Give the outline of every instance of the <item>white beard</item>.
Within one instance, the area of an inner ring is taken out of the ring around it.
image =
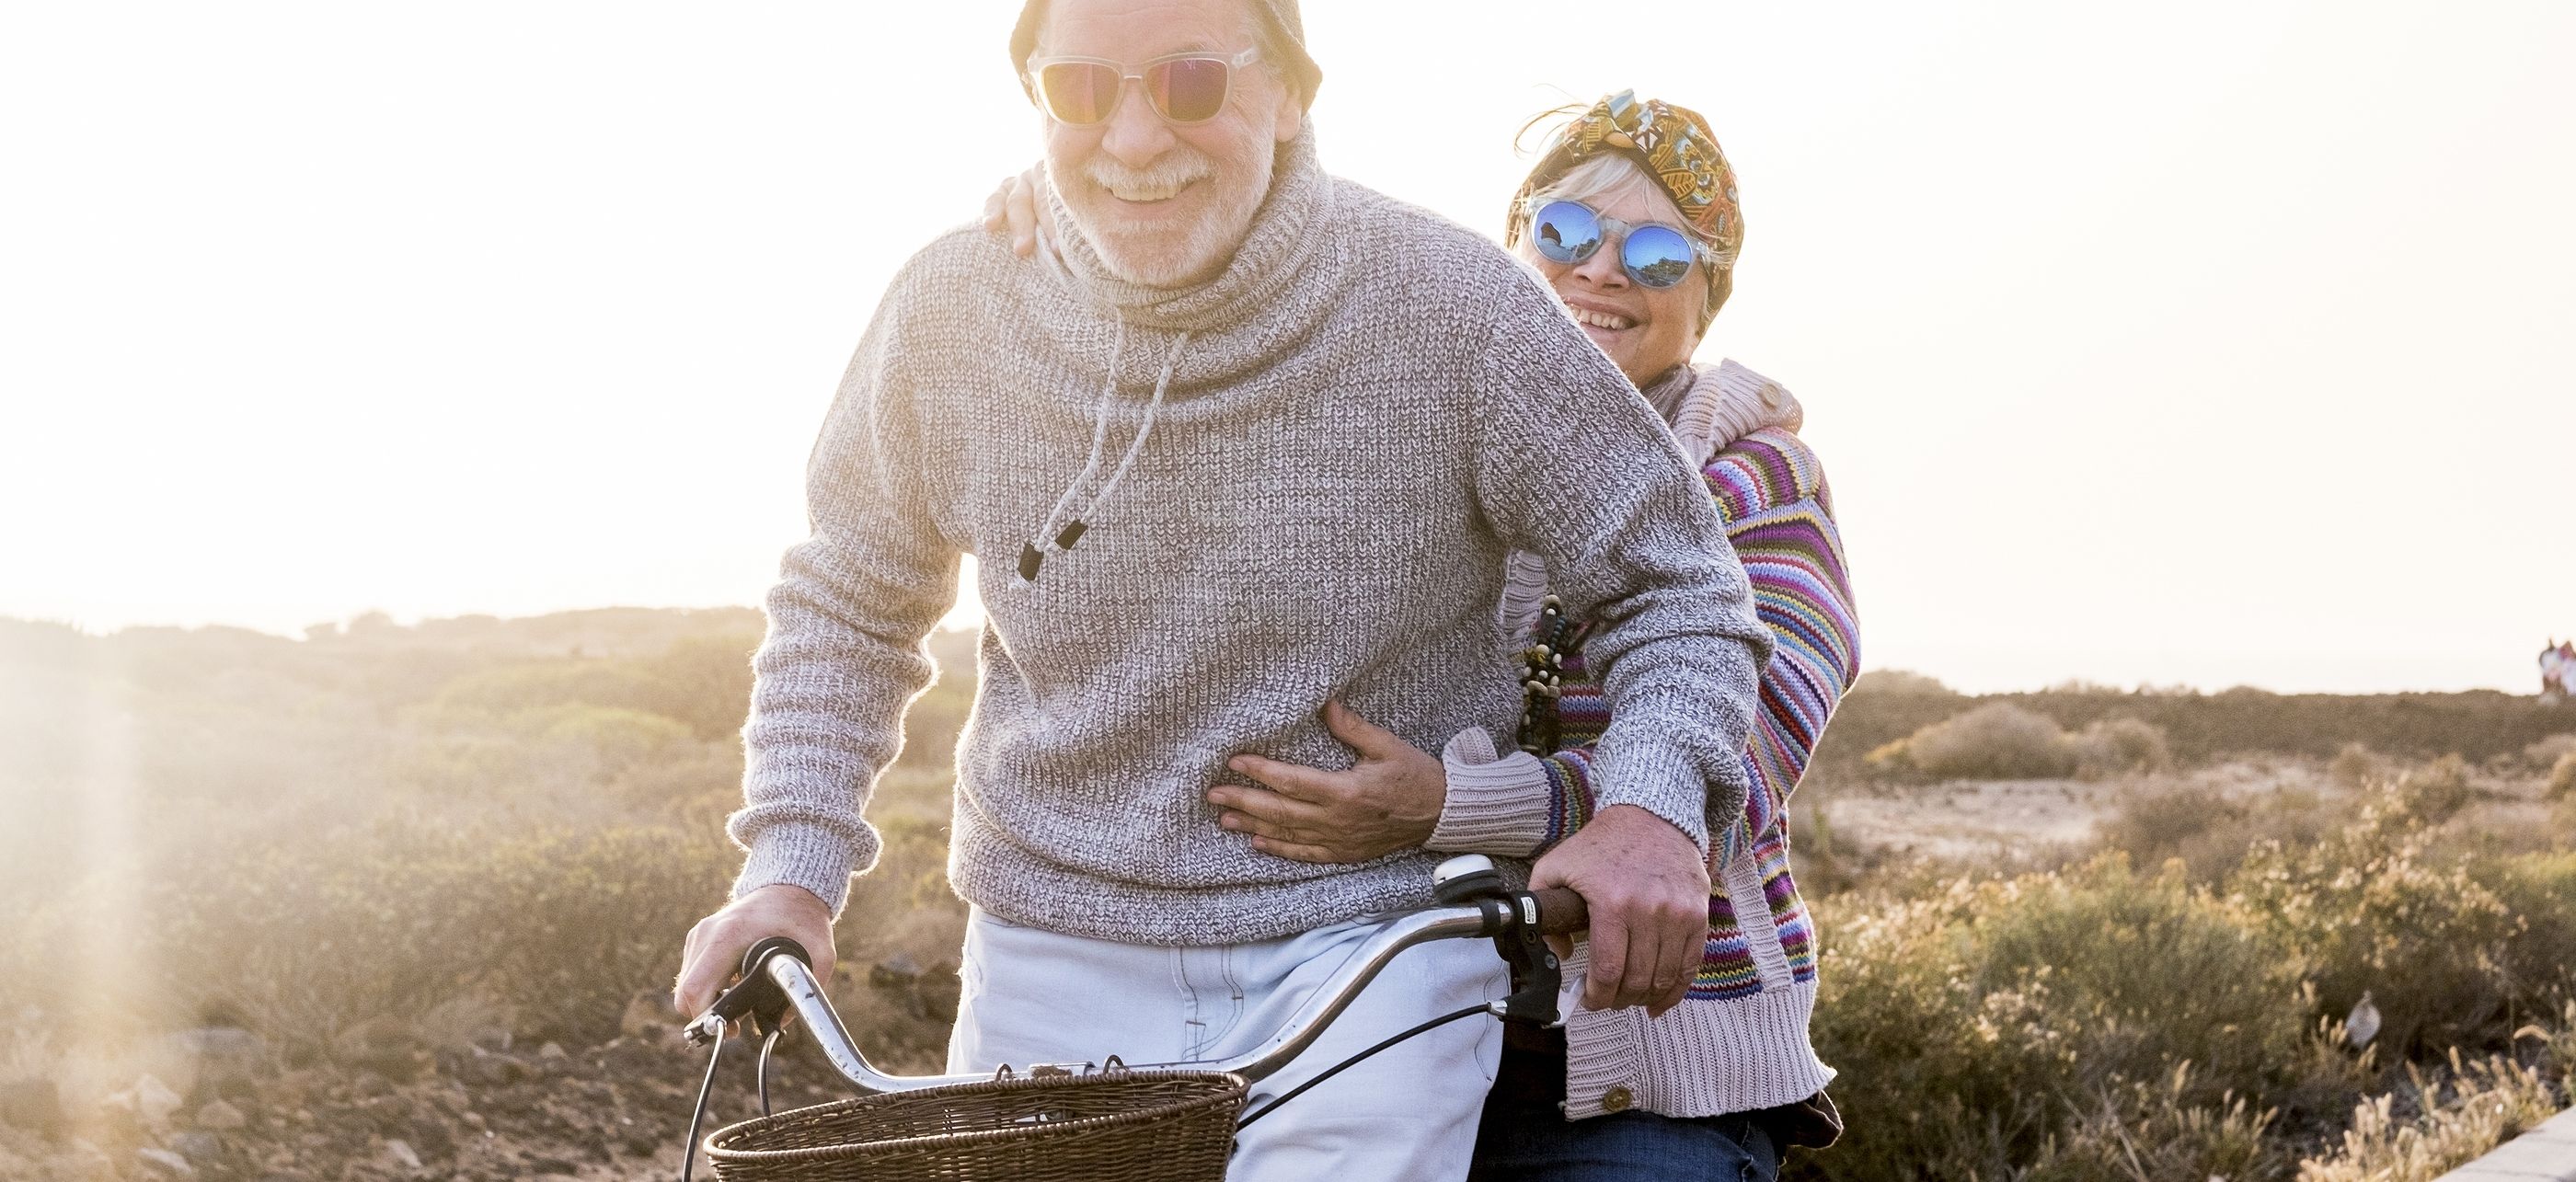
[[[1180,144],[1146,169],[1134,169],[1097,154],[1082,165],[1085,180],[1103,203],[1115,194],[1166,193],[1194,184],[1213,199],[1201,216],[1179,228],[1165,228],[1120,217],[1114,210],[1086,210],[1086,202],[1067,201],[1066,207],[1111,274],[1123,281],[1150,287],[1180,287],[1218,270],[1238,247],[1268,189],[1272,162],[1269,151],[1231,171],[1197,149]]]

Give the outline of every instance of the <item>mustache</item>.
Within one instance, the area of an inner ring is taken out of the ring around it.
[[[1214,161],[1193,149],[1182,147],[1167,153],[1147,168],[1133,168],[1104,155],[1096,155],[1086,162],[1082,171],[1091,183],[1101,188],[1127,190],[1173,188],[1208,179],[1215,174]]]

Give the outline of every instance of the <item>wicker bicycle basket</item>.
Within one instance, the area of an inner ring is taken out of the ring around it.
[[[920,1179],[938,1182],[1067,1182],[1077,1179],[1111,1182],[1222,1182],[1247,1088],[1244,1078],[1227,1073],[1177,1070],[1114,1070],[1098,1074],[1012,1078],[872,1096],[797,1109],[728,1126],[708,1136],[705,1148],[719,1178],[733,1182],[885,1182]]]

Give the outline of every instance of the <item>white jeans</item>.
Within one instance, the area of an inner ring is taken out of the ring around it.
[[[1383,925],[1357,920],[1278,940],[1212,947],[1166,948],[1087,939],[1011,924],[976,908],[966,929],[959,1014],[947,1052],[949,1072],[990,1072],[1000,1064],[1104,1062],[1113,1053],[1132,1065],[1224,1059],[1270,1045],[1308,997]],[[1472,1016],[1413,1037],[1318,1085],[1242,1132],[1228,1182],[1454,1182],[1467,1174],[1483,1103],[1500,1061],[1500,1023]],[[1507,994],[1509,972],[1486,939],[1439,941],[1414,947],[1395,958],[1321,1038],[1284,1071],[1255,1085],[1246,1114],[1356,1052],[1432,1017]]]

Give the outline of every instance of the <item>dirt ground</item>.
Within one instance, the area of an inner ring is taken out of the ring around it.
[[[656,1032],[573,1052],[552,1045],[503,1053],[474,1048],[415,1054],[369,1066],[331,1065],[207,1081],[128,1109],[117,1101],[72,1107],[53,1128],[29,1129],[27,1117],[0,1123],[0,1177],[15,1182],[95,1182],[190,1178],[268,1182],[291,1180],[609,1180],[666,1182],[679,1176],[690,1111],[706,1060],[673,1035]],[[771,1096],[778,1111],[845,1097],[819,1060],[783,1048],[771,1074]],[[706,1130],[756,1116],[752,1055],[737,1041],[728,1047]],[[702,1160],[696,1177],[714,1177]]]
[[[1924,785],[1866,784],[1833,787],[1800,804],[1824,810],[1836,839],[1893,853],[1950,861],[2017,860],[2091,843],[2096,825],[2125,793],[2170,791],[2187,787],[2214,787],[2236,799],[2284,789],[2305,789],[2328,795],[2338,790],[2322,766],[2302,760],[2239,761],[2179,772],[2097,780],[2058,779],[1944,782]]]

